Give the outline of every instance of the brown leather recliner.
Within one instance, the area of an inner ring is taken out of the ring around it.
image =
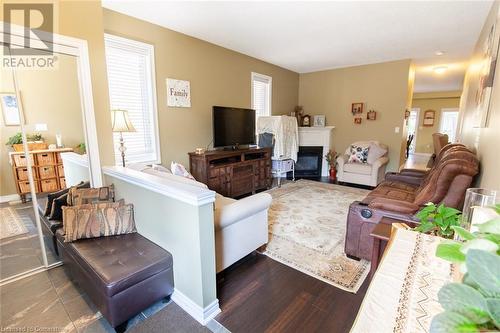
[[[370,234],[375,225],[385,216],[409,222],[411,224],[418,224],[418,219],[414,216],[427,202],[440,203],[459,209],[462,207],[466,189],[471,185],[474,176],[478,173],[479,165],[477,157],[471,152],[463,147],[450,147],[439,156],[439,160],[428,173],[421,177],[417,177],[419,181],[404,182],[409,176],[403,174],[389,175],[388,179],[383,182],[367,195],[364,200],[354,202],[350,205],[347,224],[345,252],[348,256],[370,260],[373,244],[373,240]]]

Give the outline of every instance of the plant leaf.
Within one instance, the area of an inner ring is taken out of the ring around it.
[[[489,252],[494,253],[499,249],[499,246],[495,243],[489,240],[485,239],[478,238],[478,239],[471,240],[463,244],[461,248],[461,252],[465,254],[470,250],[474,249],[481,250]]]
[[[476,236],[465,229],[459,226],[453,226],[451,227],[455,232],[455,233],[459,235],[462,239],[467,240],[471,240],[476,238]]]
[[[500,298],[500,256],[485,251],[474,249],[472,249],[467,252],[466,260],[467,270],[471,279],[478,284],[483,295],[489,297]]]
[[[487,322],[490,320],[487,306],[485,298],[477,291],[473,288],[465,284],[459,283],[451,283],[444,286],[439,290],[438,295],[439,302],[445,310],[455,312],[465,316],[473,322],[477,324],[482,324]]]
[[[436,256],[445,260],[453,262],[464,262],[465,260],[465,255],[460,251],[462,244],[462,243],[451,241],[447,242],[444,242],[438,245],[436,249]]]
[[[488,298],[490,299],[486,299],[488,311],[490,316],[492,319],[495,326],[500,329],[500,299],[496,298]]]
[[[430,333],[453,333],[478,332],[477,326],[466,317],[454,312],[446,311],[435,316],[432,320],[430,327]]]
[[[477,226],[480,232],[487,233],[496,234],[500,234],[500,216],[496,218],[491,220],[487,222],[481,224],[477,224]]]
[[[500,245],[500,234],[485,234],[481,236],[485,239],[487,239],[497,244],[498,245]]]

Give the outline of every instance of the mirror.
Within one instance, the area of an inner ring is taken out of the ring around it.
[[[0,68],[1,80],[0,93],[4,92],[10,95],[7,99],[9,110],[2,110],[1,133],[2,144],[0,149],[1,161],[0,179],[2,185],[0,189],[2,198],[10,198],[10,202],[0,203],[0,209],[7,205],[11,208],[22,210],[21,220],[26,222],[29,227],[23,237],[30,239],[31,243],[22,243],[23,248],[34,258],[27,258],[19,248],[12,249],[7,245],[16,243],[13,239],[0,237],[1,271],[0,282],[5,282],[23,275],[55,266],[61,261],[58,255],[55,233],[62,225],[62,213],[61,206],[65,205],[64,190],[83,181],[98,188],[102,183],[94,118],[87,47],[85,42],[77,39],[54,35],[54,54],[48,54],[58,60],[55,67],[50,69],[18,68],[14,70]],[[18,39],[14,28],[9,40],[13,44],[24,46],[23,38]],[[9,256],[13,269],[5,269],[6,265],[3,260]],[[58,205],[48,204],[50,195]],[[18,119],[15,110],[16,103],[18,108]],[[9,53],[7,48],[2,55]],[[12,125],[18,120],[19,125]],[[4,228],[2,218],[2,233]],[[12,96],[16,97],[13,103]]]
[[[29,181],[26,164],[30,156],[25,152],[21,143],[23,135],[20,121],[22,117],[14,81],[14,72],[10,69],[1,67],[0,72],[0,90],[2,114],[0,126],[0,137],[2,141],[0,147],[0,195],[2,199],[0,205],[0,281],[2,281],[44,268],[46,264],[45,255],[42,246],[36,215],[31,202],[21,202],[18,193],[28,194],[35,185]],[[9,55],[10,49],[4,48],[2,55]]]

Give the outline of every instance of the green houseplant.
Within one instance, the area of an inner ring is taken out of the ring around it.
[[[425,207],[416,214],[416,217],[420,219],[420,225],[413,230],[421,232],[431,234],[445,238],[452,238],[454,234],[453,226],[459,226],[460,222],[461,212],[455,208],[447,207],[443,204],[437,206],[433,203],[428,203]]]
[[[432,321],[430,329],[431,333],[472,332],[490,332],[500,330],[500,204],[492,207],[497,213],[497,217],[485,223],[477,225],[478,231],[472,233],[458,226],[451,227],[465,242],[447,240],[437,246],[436,256],[460,265],[461,270],[464,275],[460,283],[451,283],[442,287],[438,294],[438,300],[445,311],[435,316]]]
[[[6,143],[6,145],[11,146],[12,146],[15,144],[22,144],[23,141],[21,132],[19,132],[14,135],[10,137]]]

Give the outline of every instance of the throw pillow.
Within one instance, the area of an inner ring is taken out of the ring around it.
[[[172,174],[171,170],[159,164],[153,164],[152,167],[153,170],[163,172],[170,174]]]
[[[180,176],[191,179],[195,179],[187,170],[182,164],[174,162],[172,162],[171,165],[171,170],[172,174],[179,176]]]
[[[67,201],[68,193],[64,193],[64,194],[60,196],[52,201],[51,209],[51,213],[48,217],[49,220],[53,220],[62,221],[63,217],[63,213],[62,210],[63,206],[67,206]]]
[[[368,164],[372,164],[381,157],[385,155],[387,153],[387,149],[384,148],[376,144],[372,143],[369,148],[368,156],[367,158],[367,162]]]
[[[52,193],[50,193],[47,195],[47,199],[44,211],[44,216],[50,216],[51,214],[52,204],[55,199],[63,195],[64,194],[68,193],[69,189],[70,188],[66,188]]]
[[[367,159],[369,150],[369,147],[364,147],[353,145],[351,145],[350,150],[350,154],[349,158],[348,163],[367,163]]]
[[[67,206],[63,208],[63,226],[65,234],[65,242],[71,242],[79,239],[83,239],[126,234],[136,232],[136,228],[134,219],[133,204],[124,204],[123,200],[120,201],[112,203],[99,203],[90,205],[72,206]]]
[[[114,201],[114,185],[113,184],[104,187],[96,188],[87,188],[83,189],[79,188],[74,188],[70,189],[71,201],[67,203],[72,206],[78,206],[78,205],[95,203],[101,201]]]
[[[79,184],[75,186],[70,187],[68,192],[67,203],[68,205],[72,205],[72,190],[75,189],[90,188],[90,182],[88,181],[84,182],[82,182]]]

